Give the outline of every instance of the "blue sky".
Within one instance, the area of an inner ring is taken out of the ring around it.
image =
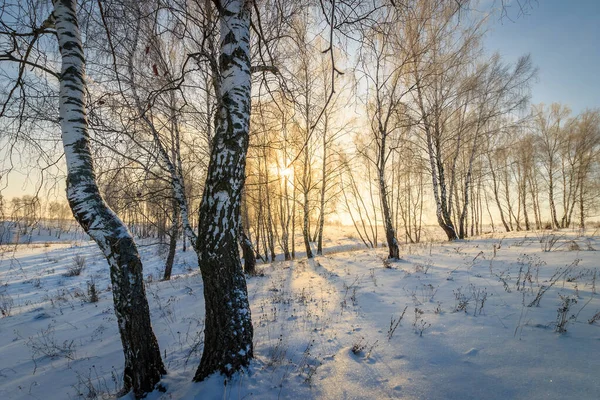
[[[532,7],[527,15],[516,17],[517,11],[514,6],[509,10],[512,20],[496,18],[491,25],[491,31],[486,40],[486,46],[490,51],[497,50],[506,61],[514,61],[521,55],[530,53],[534,64],[539,68],[538,82],[532,88],[532,103],[546,103],[559,102],[570,106],[576,114],[587,108],[600,108],[600,0],[531,0]]]

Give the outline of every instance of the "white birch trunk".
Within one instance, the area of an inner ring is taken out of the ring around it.
[[[99,246],[109,264],[115,309],[125,357],[124,391],[132,390],[138,398],[153,390],[165,371],[157,341],[151,327],[149,309],[145,294],[142,271],[142,264],[133,238],[122,221],[106,204],[99,193],[91,155],[85,106],[85,61],[74,0],[55,0],[54,5],[55,26],[62,60],[60,79],[59,108],[61,130],[67,168],[67,198],[75,218],[82,227]]]
[[[245,280],[238,249],[238,236],[240,229],[240,213],[241,199],[245,178],[245,162],[249,139],[249,129],[251,105],[250,54],[250,25],[252,2],[241,0],[225,0],[217,4],[220,21],[220,88],[214,139],[212,143],[211,156],[199,216],[199,230],[197,246],[198,259],[204,283],[204,292],[206,312],[204,349],[200,364],[194,377],[194,381],[202,381],[215,371],[229,376],[248,364],[253,355],[253,330]]]

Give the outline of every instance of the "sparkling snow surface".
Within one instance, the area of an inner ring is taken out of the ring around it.
[[[200,384],[191,382],[201,354],[204,308],[202,283],[194,251],[178,251],[172,281],[159,282],[164,262],[155,243],[140,240],[152,320],[168,372],[162,381],[167,391],[150,393],[148,399],[387,399],[600,399],[600,322],[588,323],[600,309],[600,275],[600,246],[600,238],[589,230],[584,236],[572,231],[553,232],[560,239],[549,252],[543,252],[540,240],[549,240],[549,233],[495,234],[467,241],[400,246],[403,260],[384,264],[386,249],[364,249],[348,228],[330,229],[324,257],[258,265],[264,275],[247,279],[255,333],[255,358],[250,368],[228,381],[217,375]],[[114,398],[122,379],[123,358],[112,303],[107,265],[96,245],[63,234],[63,243],[45,243],[46,237],[33,235],[32,245],[3,246],[0,261],[0,309],[10,316],[0,317],[0,399],[35,399]],[[527,307],[560,267],[564,272],[543,295],[539,307]],[[76,255],[85,257],[86,266],[80,276],[65,277]],[[558,311],[565,303],[569,299],[564,333],[556,332]],[[87,286],[92,279],[100,293],[99,303],[86,302]],[[578,264],[565,271],[578,258]]]

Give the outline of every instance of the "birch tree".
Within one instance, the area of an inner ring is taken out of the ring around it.
[[[545,173],[544,177],[546,180],[551,222],[553,227],[558,228],[561,226],[558,220],[555,191],[556,193],[556,181],[559,163],[558,154],[562,146],[564,133],[563,130],[571,112],[570,108],[554,102],[549,108],[542,104],[533,108],[535,124],[538,134],[538,142],[541,149],[542,159],[542,163]]]
[[[145,293],[140,256],[132,236],[122,221],[107,205],[99,192],[90,145],[86,107],[86,66],[75,0],[54,0],[50,17],[32,32],[21,35],[32,40],[28,45],[32,48],[41,34],[54,33],[58,41],[61,65],[60,73],[54,73],[50,68],[29,59],[30,52],[25,52],[24,57],[18,61],[22,65],[30,64],[39,71],[59,78],[59,119],[67,171],[67,198],[74,217],[84,230],[98,245],[109,265],[114,304],[125,360],[123,376],[123,393],[130,391],[139,399],[152,390],[166,372],[162,361],[157,341],[152,329],[148,305]],[[7,33],[17,37],[17,30]]]
[[[577,161],[578,169],[576,177],[578,181],[578,189],[577,200],[579,204],[579,225],[582,230],[586,227],[586,218],[593,202],[598,196],[598,191],[594,189],[594,184],[599,181],[593,177],[594,172],[597,172],[600,165],[600,110],[585,110],[578,118],[575,132],[577,143],[575,150],[575,154]]]
[[[198,240],[196,244],[199,264],[204,284],[205,310],[206,308],[204,348],[200,364],[194,376],[194,381],[202,381],[215,371],[230,375],[248,364],[253,355],[253,329],[245,279],[242,270],[237,240],[240,228],[240,206],[245,177],[245,159],[248,147],[251,99],[250,26],[253,1],[245,0],[215,1],[219,19],[220,36],[219,41],[219,77],[218,106],[215,118],[215,130],[205,186],[199,213]]]
[[[107,207],[98,190],[90,150],[85,105],[85,61],[76,11],[75,1],[71,0],[54,1],[55,28],[62,60],[59,99],[59,110],[67,170],[67,197],[76,220],[98,245],[109,263],[114,303],[125,356],[124,390],[132,389],[137,398],[151,391],[166,371],[161,358],[159,347],[151,327],[149,309],[145,294],[142,271],[142,264],[133,238],[121,220]]]
[[[391,7],[383,10],[379,23],[375,24],[363,34],[362,61],[363,74],[367,82],[368,97],[367,114],[371,120],[369,134],[371,139],[368,148],[363,150],[359,149],[360,153],[373,164],[377,172],[377,180],[382,217],[388,250],[388,259],[399,259],[400,255],[396,232],[393,222],[393,206],[390,202],[392,198],[387,177],[389,161],[398,143],[398,136],[402,130],[407,128],[404,118],[407,114],[404,108],[404,98],[410,90],[404,84],[403,75],[411,61],[411,55],[403,48],[404,34],[400,13],[395,13],[395,8]]]
[[[528,102],[528,85],[536,73],[528,56],[522,57],[513,65],[505,65],[497,54],[483,61],[481,41],[485,19],[475,16],[468,23],[460,24],[456,15],[459,4],[437,0],[424,0],[416,3],[415,8],[409,8],[407,44],[413,55],[410,82],[414,86],[413,117],[422,133],[422,141],[428,155],[437,220],[449,240],[466,237],[466,226],[471,197],[473,170],[477,158],[481,156],[485,137],[496,134],[501,127],[506,115],[520,111]]]

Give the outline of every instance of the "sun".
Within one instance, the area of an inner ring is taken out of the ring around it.
[[[280,170],[279,171],[279,175],[284,178],[289,178],[293,177],[293,174],[294,172],[292,168],[284,168]]]

